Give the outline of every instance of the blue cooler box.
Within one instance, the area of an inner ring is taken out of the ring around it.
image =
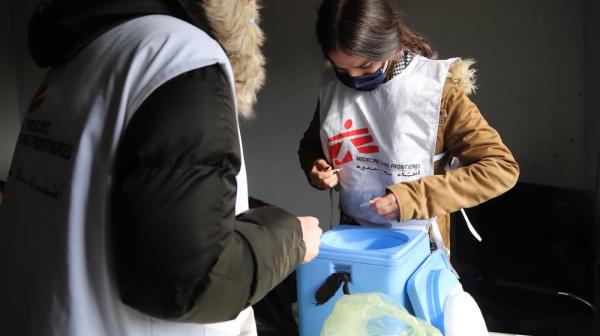
[[[350,273],[349,293],[381,292],[394,298],[411,312],[413,312],[406,289],[406,284],[411,275],[430,254],[429,236],[425,233],[418,231],[341,225],[323,234],[319,255],[309,263],[298,267],[297,272],[298,305],[300,336],[318,336],[326,318],[330,315],[336,302],[343,294],[341,287],[331,299],[322,305],[316,306],[315,293],[331,274],[341,272]]]

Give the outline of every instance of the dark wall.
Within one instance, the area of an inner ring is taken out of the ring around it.
[[[16,69],[15,68],[16,56],[13,52],[14,46],[12,23],[8,2],[2,2],[0,5],[0,44],[5,46],[0,54],[0,180],[5,180],[8,172],[8,165],[13,152],[14,144],[17,134],[19,128],[18,123],[18,97]]]

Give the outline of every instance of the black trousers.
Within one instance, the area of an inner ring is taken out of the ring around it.
[[[299,335],[298,328],[292,307],[293,303],[297,302],[296,273],[293,272],[277,286],[272,290],[260,301],[253,305],[258,334],[260,336],[295,336]]]

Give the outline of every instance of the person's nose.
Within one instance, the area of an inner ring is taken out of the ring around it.
[[[350,77],[358,77],[366,75],[365,71],[360,69],[351,69],[347,72]]]

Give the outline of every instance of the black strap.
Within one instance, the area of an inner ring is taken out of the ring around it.
[[[349,287],[348,285],[351,280],[350,274],[342,272],[336,273],[330,275],[320,287],[315,294],[316,305],[321,305],[325,303],[332,297],[333,297],[341,285],[343,284],[343,293],[346,295],[350,295]]]
[[[334,208],[333,193],[333,189],[332,187],[329,191],[330,199],[330,215],[329,226],[329,230],[331,230],[333,226],[333,216]]]

